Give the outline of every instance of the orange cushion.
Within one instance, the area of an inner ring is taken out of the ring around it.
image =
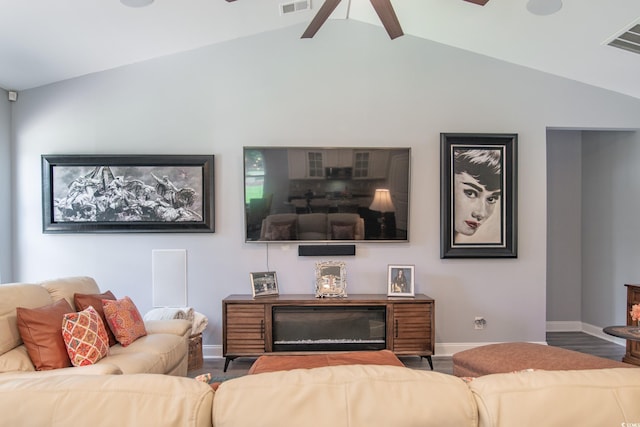
[[[74,312],[67,300],[63,298],[49,305],[32,309],[21,307],[16,307],[17,323],[20,334],[32,362],[37,370],[50,370],[72,366],[71,364],[62,335],[62,323],[64,314]]]
[[[74,366],[79,366],[92,365],[107,355],[109,350],[109,344],[106,329],[99,314],[91,305],[87,309],[77,313],[68,313],[63,316],[62,334],[71,362]]]
[[[326,366],[349,365],[361,364],[370,365],[387,365],[404,367],[404,364],[389,350],[382,350],[378,351],[359,351],[340,353],[314,354],[312,355],[264,355],[259,357],[249,369],[248,374],[256,374],[260,373],[296,369],[303,368],[307,369]]]
[[[104,312],[102,300],[104,299],[111,300],[116,300],[116,298],[111,291],[107,291],[101,294],[80,294],[78,293],[74,294],[74,303],[78,311],[86,310],[91,305],[99,315],[104,325],[109,339],[109,346],[116,345],[117,341],[113,333],[107,323]]]
[[[123,299],[114,301],[106,299],[102,300],[105,316],[109,326],[113,332],[117,340],[124,348],[139,338],[146,335],[146,331],[143,319],[134,303],[129,297],[125,296]]]
[[[626,367],[632,368],[638,366],[571,350],[540,344],[524,342],[489,344],[455,353],[452,358],[453,362],[453,374],[460,377],[477,377],[497,373],[506,373],[528,369],[547,370],[579,370],[609,368]]]

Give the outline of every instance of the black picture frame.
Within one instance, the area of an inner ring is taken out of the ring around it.
[[[43,233],[211,233],[215,232],[214,219],[214,155],[41,155],[42,177],[42,191]]]
[[[441,258],[517,258],[517,134],[489,134],[441,133]],[[491,174],[481,167],[488,164]],[[482,196],[481,202],[476,201]]]

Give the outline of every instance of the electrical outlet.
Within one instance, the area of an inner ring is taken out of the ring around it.
[[[475,317],[474,324],[474,328],[478,330],[484,329],[487,323],[484,317]]]

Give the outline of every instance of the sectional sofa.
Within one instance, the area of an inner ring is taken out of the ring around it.
[[[64,298],[72,301],[74,293],[96,294],[99,290],[93,278],[77,277],[32,284],[0,285],[0,426],[96,426],[257,427],[376,427],[407,427],[565,426],[569,425],[630,427],[640,424],[640,369],[616,368],[547,371],[527,369],[511,373],[491,374],[473,379],[388,365],[362,365],[330,366],[253,374],[223,382],[216,391],[207,384],[185,377],[190,322],[176,320],[148,323],[148,335],[125,347],[112,346],[113,352],[94,365],[37,371],[28,356],[16,325],[16,306],[39,307]]]
[[[250,375],[223,382],[215,392],[206,384],[187,378],[154,374],[29,377],[0,376],[0,425],[22,426],[51,425],[106,427],[116,425],[128,426],[225,427],[391,427],[432,427],[595,426],[632,427],[640,422],[640,370],[623,368],[564,371],[526,371],[483,376],[467,382],[458,377],[431,371],[420,371],[402,367],[375,365],[353,365],[299,369]]]
[[[274,372],[246,376],[222,383],[216,392],[213,404],[213,425],[217,427],[294,427],[307,425],[316,427],[357,426],[403,427],[408,426],[432,427],[547,426],[615,426],[630,427],[640,422],[640,370],[622,368],[569,371],[522,371],[515,373],[493,374],[466,381],[458,377],[431,371],[421,371],[395,366],[367,365],[352,365]]]
[[[104,294],[92,277],[69,277],[37,283],[17,283],[0,285],[0,426],[92,425],[159,426],[192,426],[211,425],[211,407],[213,394],[209,386],[185,377],[187,373],[189,336],[191,332],[192,322],[185,320],[156,320],[144,322],[146,334],[126,346],[116,343],[110,346],[108,355],[91,365],[38,370],[21,337],[17,316],[18,307],[33,309],[50,306],[65,299],[73,311],[78,310],[75,304],[77,295],[96,296],[98,302]],[[41,360],[52,357],[44,355],[46,348],[43,342],[38,356]],[[33,334],[36,338],[39,332],[35,330]],[[48,338],[40,337],[44,343]]]
[[[17,283],[0,285],[0,376],[5,373],[22,374],[28,373],[32,376],[42,376],[72,374],[119,374],[152,373],[185,376],[187,372],[188,358],[188,342],[191,329],[191,322],[183,320],[146,321],[145,326],[147,335],[142,337],[125,347],[119,344],[111,345],[108,355],[92,365],[57,369],[37,370],[21,337],[17,319],[17,306],[30,309],[47,306],[62,299],[66,300],[74,311],[77,310],[74,301],[74,294],[91,295],[101,294],[100,290],[94,279],[89,277],[68,277],[37,283]]]

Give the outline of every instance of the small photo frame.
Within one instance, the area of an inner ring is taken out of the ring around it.
[[[278,288],[276,272],[254,272],[250,274],[252,289],[252,294],[254,298],[258,297],[278,295]]]
[[[407,296],[412,297],[415,295],[414,278],[414,265],[388,265],[388,296]]]
[[[346,288],[346,266],[345,262],[332,261],[316,262],[316,298],[333,297],[347,297]]]

